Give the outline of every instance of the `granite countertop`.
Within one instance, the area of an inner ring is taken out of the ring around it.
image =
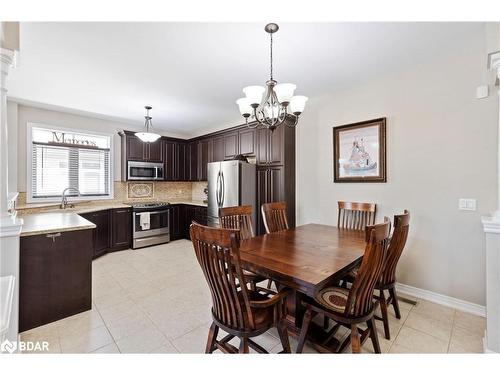
[[[205,203],[201,200],[172,200],[168,202],[171,204],[181,204],[192,205],[196,206],[207,207],[209,203]]]
[[[21,232],[21,237],[35,235],[58,232],[74,231],[76,230],[91,229],[97,227],[93,223],[85,219],[74,212],[58,212],[56,213],[37,213],[22,215],[19,217],[23,220],[23,224]]]

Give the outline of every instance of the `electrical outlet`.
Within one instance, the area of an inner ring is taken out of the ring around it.
[[[459,200],[459,209],[462,210],[476,211],[476,205],[477,207],[476,199],[466,199],[462,198],[460,199]]]

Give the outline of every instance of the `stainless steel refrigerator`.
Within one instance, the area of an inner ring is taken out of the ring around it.
[[[231,161],[213,162],[208,164],[208,226],[219,227],[218,211],[220,207],[225,207],[248,205],[252,205],[253,209],[253,224],[255,233],[256,219],[256,165],[237,160]]]

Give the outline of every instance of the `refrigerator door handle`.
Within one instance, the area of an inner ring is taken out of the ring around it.
[[[224,204],[225,194],[225,185],[224,174],[225,173],[221,172],[221,186],[222,184],[221,193],[221,206],[222,208]]]
[[[217,185],[216,192],[217,205],[220,209],[220,176],[221,178],[220,170],[217,175],[217,178],[216,187]]]

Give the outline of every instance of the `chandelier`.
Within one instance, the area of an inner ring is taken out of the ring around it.
[[[149,111],[153,108],[150,106],[146,106],[143,108],[145,108],[147,112],[145,118],[145,132],[139,132],[135,133],[135,137],[136,135],[141,141],[150,143],[155,141],[162,136],[159,135],[151,131],[153,127],[152,122],[152,118],[149,114]]]
[[[239,99],[235,102],[238,104],[241,115],[245,118],[246,124],[249,128],[254,128],[260,125],[264,126],[272,131],[285,122],[288,126],[293,127],[298,123],[298,118],[303,111],[308,97],[299,95],[293,96],[297,85],[290,83],[277,84],[273,76],[273,34],[278,31],[279,27],[276,23],[270,23],[265,26],[265,30],[270,36],[270,78],[266,83],[267,88],[260,86],[249,86],[244,88],[243,93],[247,96]],[[252,124],[249,124],[248,120],[251,116],[256,121]]]

